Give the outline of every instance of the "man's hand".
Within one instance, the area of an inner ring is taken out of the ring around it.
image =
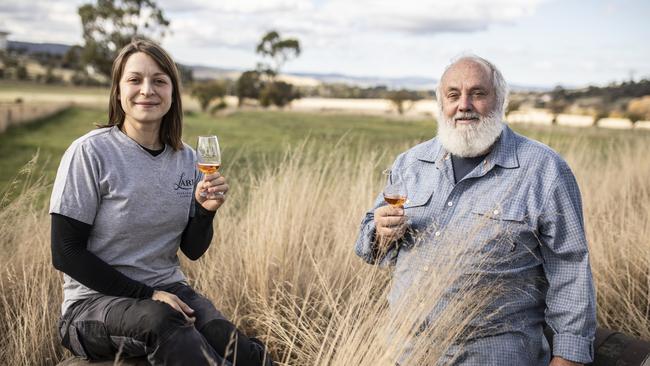
[[[567,360],[556,356],[557,357],[553,357],[549,365],[550,366],[583,366],[583,364],[570,361]]]
[[[154,290],[152,297],[153,300],[163,302],[169,305],[176,310],[183,314],[187,321],[194,324],[195,319],[194,314],[194,310],[192,309],[179,298],[175,295],[164,291]]]
[[[376,242],[380,251],[384,251],[388,249],[389,244],[396,240],[400,239],[404,234],[406,230],[406,218],[404,214],[404,209],[400,207],[395,207],[388,205],[377,208],[374,212],[374,219],[376,231]]]
[[[211,211],[215,211],[226,201],[226,194],[229,189],[226,179],[217,172],[213,174],[205,175],[202,181],[198,183],[195,195],[195,199],[207,210]]]

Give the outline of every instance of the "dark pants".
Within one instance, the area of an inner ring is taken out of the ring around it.
[[[273,365],[262,343],[256,339],[247,337],[242,333],[219,312],[209,300],[186,285],[178,283],[161,287],[155,289],[173,293],[194,310],[195,324],[189,323],[182,314],[165,303],[149,299],[137,299],[99,295],[75,302],[60,319],[59,328],[62,344],[76,355],[91,360],[113,360],[119,352],[121,358],[141,357],[146,356],[152,365],[209,365],[264,366]]]

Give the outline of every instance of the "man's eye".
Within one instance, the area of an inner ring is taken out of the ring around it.
[[[458,94],[456,93],[450,93],[452,94],[448,94],[447,97],[449,99],[456,99],[458,98]]]

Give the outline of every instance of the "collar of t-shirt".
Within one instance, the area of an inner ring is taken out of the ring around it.
[[[149,149],[141,145],[140,145],[141,147],[153,156],[155,157],[156,156],[163,152],[165,148],[164,146],[160,149],[155,150]]]
[[[475,157],[470,157],[466,158],[457,156],[451,153],[452,167],[453,167],[455,183],[457,183],[461,180],[468,174],[478,165],[484,160],[487,154]]]

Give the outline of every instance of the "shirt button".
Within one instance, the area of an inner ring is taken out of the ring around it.
[[[429,271],[429,266],[427,265],[426,264],[423,268],[424,271]]]
[[[451,202],[450,200],[447,204],[447,206],[451,207],[453,204],[452,200]]]
[[[441,232],[440,231],[436,231],[434,234],[436,237],[441,235]]]
[[[494,215],[498,215],[499,214],[499,210],[495,209],[493,212]]]

